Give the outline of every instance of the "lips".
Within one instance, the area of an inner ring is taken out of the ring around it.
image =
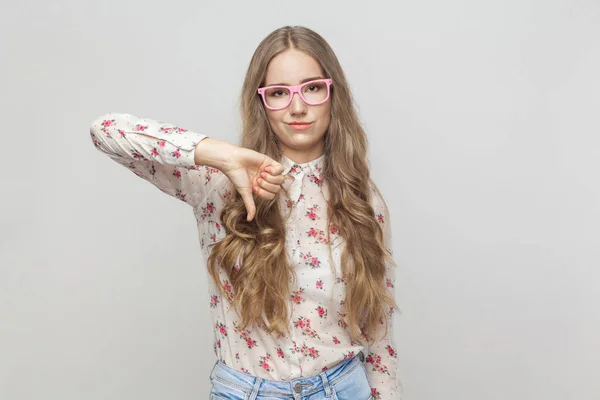
[[[312,123],[304,122],[293,122],[288,124],[291,129],[297,131],[302,131],[306,130],[310,127]]]

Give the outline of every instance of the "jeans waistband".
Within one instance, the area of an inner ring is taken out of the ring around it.
[[[256,395],[277,397],[286,396],[293,398],[297,396],[305,396],[323,389],[329,397],[331,394],[331,386],[344,378],[352,371],[362,363],[360,353],[355,356],[342,361],[330,368],[316,375],[293,379],[288,381],[279,381],[266,379],[254,376],[234,369],[228,366],[219,360],[215,364],[211,372],[210,377],[211,381],[216,380],[244,391],[252,391],[250,399],[254,399]]]

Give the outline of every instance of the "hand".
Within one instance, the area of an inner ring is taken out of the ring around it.
[[[281,189],[281,185],[286,177],[282,174],[284,170],[283,166],[269,157],[256,151],[236,146],[229,161],[222,171],[230,180],[235,186],[243,200],[247,210],[247,220],[250,221],[254,218],[256,211],[256,207],[254,202],[253,193],[264,199],[269,200],[274,199]]]

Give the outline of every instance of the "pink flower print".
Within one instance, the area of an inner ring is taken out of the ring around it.
[[[257,342],[251,338],[250,334],[251,334],[250,330],[246,329],[242,330],[239,330],[237,323],[234,322],[234,331],[240,335],[240,338],[244,340],[249,349],[250,349],[257,346]]]
[[[321,186],[322,184],[322,179],[321,179],[313,174],[309,175],[308,176],[309,181],[317,185],[317,186]]]
[[[338,311],[338,326],[340,326],[342,328],[347,328],[348,326],[347,322],[345,320],[346,313],[342,313]]]
[[[384,216],[382,214],[378,214],[377,217],[378,222],[382,224],[384,223]]]
[[[340,340],[336,337],[338,336],[333,336],[333,339],[332,337],[334,344],[340,344]]]
[[[319,289],[323,289],[323,283],[322,279],[318,279],[320,280],[316,281],[316,288]]]
[[[248,374],[250,374],[249,370],[245,368],[241,367],[243,368],[240,368],[242,371]]]
[[[207,202],[207,204],[205,206],[201,207],[202,213],[201,218],[203,219],[201,220],[206,220],[207,218],[212,217],[213,214],[215,210],[214,203],[212,202]]]
[[[227,336],[227,329],[225,325],[223,323],[219,322],[218,322],[215,327],[218,329],[219,333],[223,336]]]
[[[299,349],[295,341],[293,345],[293,348],[290,349],[294,355],[296,353],[300,353],[303,355],[307,357],[312,357],[310,358],[315,359],[319,357],[319,351],[317,350],[313,347],[308,347],[304,342],[303,344]]]
[[[327,370],[329,368],[326,366],[324,366],[321,371],[323,372]]]
[[[96,134],[95,136],[92,132],[91,134],[92,140],[95,147],[98,149],[100,148],[99,141],[97,139]]]
[[[326,318],[327,316],[327,310],[321,306],[318,306],[316,309],[317,312],[320,318]]]
[[[318,257],[314,257],[310,252],[306,253],[302,253],[300,254],[302,259],[303,260],[305,265],[310,267],[312,269],[318,268],[322,265]]]
[[[149,127],[146,125],[138,124],[137,126],[136,124],[135,130],[138,131],[144,131]]]
[[[291,354],[295,354],[301,350],[298,347],[296,342],[294,341],[293,340],[293,345],[290,349],[290,351],[293,353]]]
[[[210,303],[210,307],[212,308],[216,308],[219,302],[218,296],[216,295],[212,295],[211,298]]]
[[[297,290],[293,291],[293,293],[290,297],[291,299],[295,304],[299,304],[306,300],[301,296],[303,295],[305,291],[304,288],[300,288]]]
[[[298,203],[299,202],[303,200],[304,200],[305,196],[302,194],[301,194],[298,199]]]
[[[161,126],[160,131],[166,133],[171,133],[173,129],[174,128],[168,127],[162,127]]]
[[[311,347],[307,349],[308,353],[308,355],[314,359],[316,359],[319,355],[318,351],[313,347]]]
[[[389,375],[388,367],[380,363],[382,359],[380,355],[376,355],[373,353],[369,353],[365,359],[366,364],[367,363],[372,364],[372,371],[377,371],[383,373],[385,373]]]
[[[177,179],[181,179],[181,171],[177,169],[175,169],[173,173],[173,177],[174,175]]]
[[[339,278],[336,278],[336,283],[344,283],[345,285],[346,281],[346,276],[342,274]]]
[[[226,281],[223,281],[223,286],[225,290],[227,296],[227,300],[231,303],[233,300],[234,296],[233,294],[231,285],[228,280],[224,280]]]
[[[178,133],[182,133],[187,132],[187,129],[183,128],[182,128],[176,127],[178,128],[175,128]]]
[[[371,393],[373,397],[375,400],[379,400],[381,399],[380,394],[376,388],[371,388]]]
[[[220,348],[221,348],[221,342],[219,339],[216,344],[217,347]]]
[[[162,140],[158,142],[158,146],[164,148],[166,145],[166,141]]]
[[[115,120],[114,119],[112,120],[103,120],[101,123],[101,125],[105,128],[112,126]]]
[[[294,205],[295,204],[293,200],[288,199],[287,201],[286,199],[286,207],[288,208],[292,208]]]
[[[260,356],[259,359],[259,363],[258,365],[266,371],[270,372],[273,370],[272,369],[269,363],[270,359],[270,354],[268,353],[267,352],[265,356]]]
[[[147,160],[142,154],[135,150],[133,150],[132,153],[133,158],[140,160]]]
[[[294,322],[294,326],[297,328],[301,329],[303,335],[307,335],[314,338],[319,338],[319,336],[315,330],[310,327],[310,319],[301,316],[295,321]]]
[[[205,169],[205,180],[204,185],[208,184],[212,178],[212,176],[219,173],[220,171],[219,169],[213,168],[206,166]]]
[[[395,358],[397,358],[397,354],[395,350],[389,345],[387,345],[386,348],[388,352],[389,355]]]
[[[216,234],[211,234],[210,237],[212,243],[216,243]]]
[[[177,150],[176,150],[170,154],[172,155],[172,156],[176,158],[180,158],[181,156],[181,154],[178,148]]]
[[[321,264],[318,258],[316,257],[311,257],[310,262],[310,264],[312,268],[316,268],[320,267],[320,263]]]
[[[120,129],[118,129],[118,131],[121,137],[123,138],[125,137],[125,133],[124,130]]]
[[[247,345],[249,349],[250,349],[257,346],[257,342],[249,337],[245,339]]]
[[[391,288],[393,288],[394,287],[393,282],[391,279],[387,278],[386,281],[386,287]]]
[[[277,353],[278,357],[283,358],[284,358],[284,354],[282,349],[279,346],[277,349]]]
[[[151,154],[156,157],[160,154],[159,153],[157,149],[155,148],[154,147],[151,151]]]
[[[318,214],[317,214],[319,207],[318,205],[313,205],[313,207],[310,207],[306,213],[306,216],[310,219],[314,221],[317,219],[318,219]]]
[[[316,243],[327,243],[327,240],[325,236],[325,232],[321,230],[318,230],[314,228],[310,228],[307,232],[308,237],[312,237],[316,238],[315,244]]]
[[[235,357],[238,361],[240,359],[239,354],[240,353],[236,353],[235,356]]]
[[[176,189],[175,197],[183,201],[185,201],[186,194],[180,189]]]
[[[344,355],[343,359],[346,359],[354,357],[355,353],[351,351],[345,354]]]
[[[330,225],[329,229],[331,234],[335,235],[336,234],[337,234],[339,230],[337,226],[333,225]]]

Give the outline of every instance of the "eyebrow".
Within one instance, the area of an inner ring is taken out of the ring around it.
[[[321,79],[325,79],[321,76],[315,76],[317,77],[312,77],[304,79],[300,81],[300,84],[314,80]],[[276,83],[272,84],[268,84],[264,86],[293,86],[295,85],[290,85],[286,83]]]

